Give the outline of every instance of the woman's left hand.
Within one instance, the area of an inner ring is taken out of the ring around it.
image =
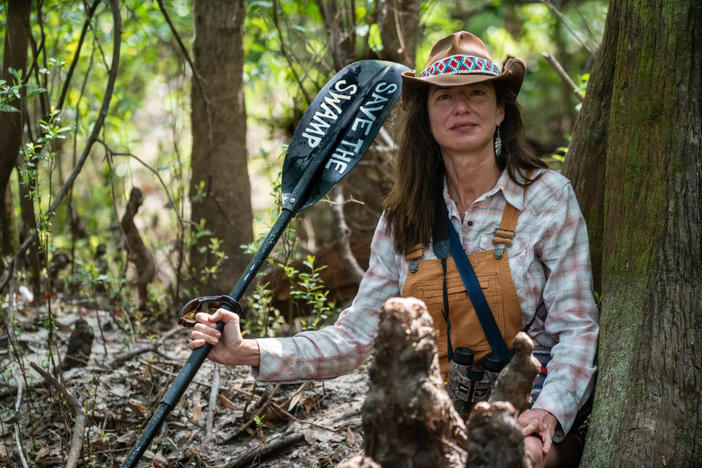
[[[518,421],[522,428],[522,432],[525,437],[533,435],[541,439],[542,443],[543,457],[547,454],[551,447],[553,438],[558,421],[554,415],[547,411],[542,409],[531,409],[523,412],[519,415]]]

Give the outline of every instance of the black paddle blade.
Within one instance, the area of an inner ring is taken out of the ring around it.
[[[297,127],[290,142],[283,166],[282,189],[283,208],[296,212],[311,206],[322,197],[355,166],[368,149],[381,127],[388,113],[401,93],[401,73],[409,70],[406,66],[390,62],[374,60],[364,60],[348,65],[337,73],[316,96]]]

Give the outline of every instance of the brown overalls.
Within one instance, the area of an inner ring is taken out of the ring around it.
[[[513,337],[522,329],[522,313],[510,269],[506,247],[511,246],[520,211],[510,204],[506,203],[498,229],[495,230],[493,242],[496,246],[495,250],[484,251],[468,255],[469,260],[475,272],[488,304],[508,348],[512,348]],[[425,250],[422,244],[417,244],[407,256],[410,266],[402,291],[402,297],[416,297],[424,301],[439,333],[437,341],[439,361],[442,376],[446,379],[448,372],[447,323],[442,313],[444,296],[442,283],[443,271],[440,259],[422,259]],[[491,349],[472,304],[466,293],[466,289],[453,258],[449,256],[447,260],[447,272],[446,277],[449,305],[449,319],[451,323],[451,342],[453,349],[461,346],[470,348],[475,354],[476,361],[480,362],[489,353]]]

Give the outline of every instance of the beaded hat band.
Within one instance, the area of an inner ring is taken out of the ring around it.
[[[432,48],[425,68],[418,77],[414,72],[406,72],[402,74],[402,95],[405,100],[414,93],[429,85],[433,85],[445,87],[452,86],[458,86],[488,81],[498,84],[512,96],[507,96],[515,99],[521,87],[525,71],[525,64],[520,59],[510,58],[506,61],[502,70],[493,62],[485,45],[478,37],[468,32],[460,31],[447,36],[437,42]]]
[[[452,74],[472,74],[474,73],[489,74],[496,76],[500,76],[500,69],[490,60],[480,57],[469,55],[453,55],[433,63],[424,70],[419,77],[423,77]]]

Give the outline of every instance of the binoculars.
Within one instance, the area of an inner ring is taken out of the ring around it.
[[[472,350],[466,347],[457,347],[453,353],[453,358],[449,365],[449,369],[447,390],[456,410],[463,419],[467,419],[474,405],[481,401],[488,401],[491,392],[500,372],[507,362],[495,353],[488,354],[480,365],[474,361],[474,354]]]

